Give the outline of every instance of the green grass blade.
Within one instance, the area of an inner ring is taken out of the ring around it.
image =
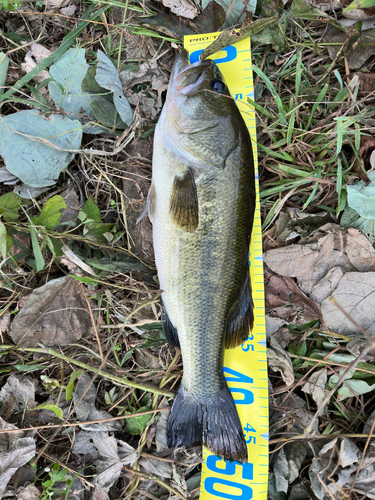
[[[36,269],[38,272],[43,270],[45,266],[45,261],[42,254],[38,241],[36,232],[34,227],[30,225],[31,240],[35,259],[36,267]]]
[[[282,115],[284,115],[284,109],[282,101],[276,90],[274,86],[270,80],[256,65],[252,66],[253,71],[263,80],[266,86],[273,96],[275,100],[278,109],[278,113]]]
[[[5,89],[1,87],[4,87],[8,70],[9,63],[9,59],[4,53],[0,51],[0,95],[3,94],[4,90]]]
[[[316,101],[313,106],[311,112],[308,122],[305,129],[306,131],[310,128],[314,114],[319,105],[323,100],[328,90],[328,84],[325,84],[319,94]]]
[[[302,52],[300,49],[297,54],[296,76],[295,79],[295,98],[297,101],[299,94],[301,83],[303,65],[302,62]]]
[[[295,120],[295,116],[296,110],[294,109],[291,116],[288,127],[287,134],[287,145],[290,145],[292,140],[293,131],[294,131]]]

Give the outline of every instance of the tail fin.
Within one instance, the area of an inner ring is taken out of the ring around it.
[[[222,456],[230,460],[235,460],[247,463],[247,449],[243,434],[243,430],[239,419],[233,399],[227,386],[223,386],[212,400],[208,400],[207,403],[200,403],[193,399],[189,393],[181,385],[176,394],[169,417],[167,427],[167,443],[169,447],[177,447],[182,445],[186,447],[202,443],[210,450],[217,455]]]

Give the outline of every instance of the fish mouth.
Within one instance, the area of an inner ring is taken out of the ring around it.
[[[206,74],[207,70],[212,68],[214,72],[214,62],[208,59],[197,62],[191,65],[188,64],[188,57],[187,53],[184,49],[180,53],[176,62],[174,75],[176,90],[180,93],[187,96],[191,95],[202,89],[205,85]]]

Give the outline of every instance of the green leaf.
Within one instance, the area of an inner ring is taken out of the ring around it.
[[[340,223],[343,227],[353,227],[362,230],[368,234],[371,240],[375,240],[375,171],[367,173],[371,181],[367,187],[363,181],[360,181],[353,185],[346,185],[347,195],[347,205],[343,213]]]
[[[148,422],[152,419],[152,414],[147,414],[145,415],[136,416],[129,418],[125,419],[125,425],[129,433],[133,435],[138,435],[142,433],[146,427]],[[141,412],[150,410],[149,406],[144,406],[137,411]],[[133,414],[130,412],[126,412],[123,414],[128,415]]]
[[[69,275],[73,278],[80,282],[84,283],[88,283],[96,285],[98,284],[98,280],[93,279],[93,278],[77,276],[75,275]]]
[[[291,9],[294,18],[299,19],[311,20],[315,20],[322,17],[328,18],[329,16],[323,11],[316,8],[311,5],[305,0],[293,0],[291,7]]]
[[[3,259],[5,259],[7,254],[7,233],[6,228],[2,221],[0,221],[0,257]]]
[[[53,114],[47,119],[36,110],[24,110],[0,118],[0,150],[8,170],[28,185],[34,187],[45,187],[53,185],[60,174],[74,157],[75,153],[65,151],[71,149],[76,150],[80,147],[82,135],[82,127],[79,121],[73,121],[68,118],[58,114]]]
[[[343,13],[346,13],[352,10],[357,9],[363,9],[373,7],[375,6],[375,0],[354,0],[353,2],[346,7],[343,11]]]
[[[143,28],[136,27],[131,30],[132,35],[133,34],[142,35],[151,37],[160,38],[166,41],[170,42],[179,43],[179,39],[170,38],[166,36],[161,35],[151,30],[150,30]]]
[[[45,266],[45,261],[42,254],[38,241],[37,235],[34,227],[30,226],[31,239],[35,260],[35,268],[38,272],[43,270]]]
[[[64,480],[67,473],[67,470],[65,469],[61,469],[60,471],[60,465],[57,463],[53,465],[52,469],[49,474],[51,478],[52,484],[52,485],[57,482],[59,481],[63,481]]]
[[[66,203],[62,196],[56,195],[46,201],[39,216],[37,217],[32,217],[31,219],[34,225],[44,226],[47,229],[51,229],[55,228],[58,224],[62,215],[62,211],[66,209]]]
[[[100,50],[98,50],[97,55],[98,60],[95,78],[98,84],[102,87],[113,92],[113,102],[123,122],[128,125],[133,121],[133,113],[129,103],[123,93],[122,86],[117,69],[106,55]]]
[[[69,381],[66,387],[66,401],[70,401],[72,398],[73,391],[74,385],[75,380],[79,378],[84,372],[83,370],[76,370],[78,371],[73,371],[70,375]]]
[[[63,410],[56,405],[48,403],[43,403],[45,404],[41,404],[34,408],[34,410],[43,409],[49,410],[53,412],[54,412],[57,417],[57,418],[62,419],[63,415]]]
[[[100,210],[93,200],[91,195],[90,194],[82,210],[87,216],[87,218],[91,219],[94,221],[99,223],[101,221],[101,217]]]
[[[226,18],[223,27],[225,29],[232,26],[243,22],[246,16],[246,12],[251,12],[249,13],[254,14],[257,6],[257,0],[250,0],[244,4],[243,0],[216,0],[217,3],[222,6],[226,14]],[[202,7],[206,8],[211,1],[212,0],[202,0]]]
[[[252,43],[256,43],[262,45],[266,45],[270,44],[276,52],[282,52],[285,48],[286,44],[286,40],[282,33],[286,31],[288,22],[288,14],[283,13],[278,22],[266,27],[261,33],[252,36],[251,39]]]
[[[5,221],[9,222],[13,222],[18,220],[18,211],[20,207],[21,203],[21,199],[19,195],[13,192],[8,192],[0,197],[0,214],[2,214]]]
[[[362,180],[353,185],[347,185],[348,200],[348,205],[355,210],[362,217],[371,219],[375,219],[375,171],[367,173],[372,183],[366,185]]]
[[[3,94],[4,90],[5,83],[8,70],[9,63],[9,59],[4,53],[0,51],[0,94]]]
[[[98,84],[95,78],[96,72],[96,67],[89,67],[81,85],[82,90],[91,94],[99,94],[113,101],[111,92],[105,89]]]
[[[265,28],[271,25],[277,21],[277,17],[272,17],[265,19],[258,19],[250,24],[245,28],[237,32],[231,29],[224,30],[215,41],[211,44],[202,52],[201,56],[201,60],[205,59],[211,55],[222,50],[224,48],[230,45],[238,42],[244,39],[249,37],[251,38],[255,35],[262,32]]]
[[[18,371],[25,372],[30,372],[35,371],[44,370],[46,367],[42,365],[32,364],[30,365],[14,365],[14,366]]]
[[[93,123],[88,123],[89,122],[95,121],[94,113],[90,105],[95,97],[82,90],[82,83],[89,68],[85,58],[85,49],[71,48],[50,67],[49,73],[54,80],[49,83],[48,87],[51,97],[58,108],[62,108],[67,113],[69,118],[74,119],[79,119],[83,124],[87,123],[84,127],[84,132],[96,134],[100,133],[104,130]]]
[[[142,26],[156,29],[170,37],[177,38],[183,41],[184,35],[195,35],[198,33],[210,33],[218,31],[225,21],[225,12],[222,6],[214,1],[208,3],[207,7],[203,9],[202,13],[197,17],[193,21],[182,17],[178,17],[172,13],[161,12],[152,17],[141,17],[136,21]]]
[[[105,241],[104,234],[113,230],[116,225],[109,223],[105,223],[89,222],[85,223],[85,227],[84,236],[89,239],[102,243]]]
[[[114,129],[123,129],[127,128],[127,124],[123,122],[118,114],[114,104],[102,96],[98,96],[91,104],[93,110],[96,118],[100,123],[109,128]]]
[[[299,355],[304,356],[306,355],[307,349],[306,341],[303,341],[302,343],[295,346],[291,345],[289,348],[289,352],[295,354]]]
[[[375,384],[370,385],[366,382],[362,380],[346,380],[344,384],[340,388],[338,391],[338,398],[337,396],[338,402],[348,398],[356,395],[360,395],[365,394],[371,392],[375,389]]]

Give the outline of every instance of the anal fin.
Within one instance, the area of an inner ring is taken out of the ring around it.
[[[249,332],[253,327],[254,320],[253,309],[253,303],[251,293],[251,288],[249,274],[248,272],[241,290],[239,297],[230,310],[227,321],[227,330],[225,340],[225,348],[227,349],[236,347],[242,344],[249,334]]]
[[[173,326],[172,322],[171,322],[164,304],[163,303],[164,311],[162,314],[161,319],[162,327],[164,335],[168,343],[171,347],[175,347],[179,349],[180,349],[180,343],[179,341],[177,329]]]
[[[183,177],[175,176],[172,187],[169,213],[174,224],[181,229],[188,232],[192,232],[196,230],[198,226],[199,217],[198,212],[198,201],[197,190],[193,173],[189,167]]]

